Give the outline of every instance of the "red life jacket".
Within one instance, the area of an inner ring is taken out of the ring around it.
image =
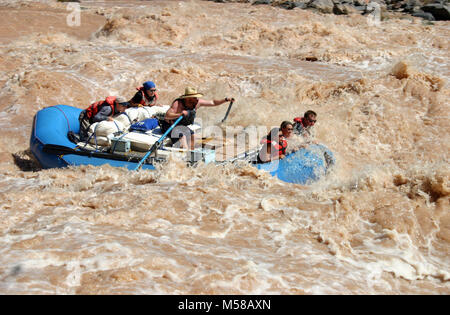
[[[295,119],[294,117],[294,122],[296,122],[300,124],[305,128],[306,128],[306,127],[303,121],[304,118],[302,117],[296,117]]]
[[[268,144],[273,145],[276,150],[278,150],[278,152],[279,156],[284,155],[286,154],[287,144],[288,146],[287,140],[280,136],[279,141],[277,144],[275,141],[268,140],[267,138],[262,139],[261,142],[263,144]]]
[[[113,116],[115,111],[114,106],[116,98],[117,97],[112,96],[108,96],[104,101],[99,101],[92,104],[86,109],[86,116],[90,119],[91,119],[98,113],[100,108],[104,106],[110,106],[112,111]]]
[[[141,88],[136,88],[137,90],[141,92],[142,96],[142,100],[141,98],[140,104],[144,106],[150,106],[155,105],[158,98],[158,96],[156,92],[155,91],[154,96],[151,100],[147,98],[144,87],[139,87]]]

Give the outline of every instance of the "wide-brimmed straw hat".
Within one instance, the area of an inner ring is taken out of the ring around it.
[[[196,89],[192,87],[186,87],[185,90],[185,94],[180,96],[179,98],[181,99],[190,98],[198,98],[203,96],[203,94],[199,93],[198,93]]]

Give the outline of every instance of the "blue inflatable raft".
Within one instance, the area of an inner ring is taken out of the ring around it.
[[[283,160],[276,160],[269,163],[261,164],[257,164],[257,168],[271,173],[271,175],[277,177],[285,182],[301,184],[307,184],[317,180],[328,172],[335,162],[332,152],[323,145],[318,144],[314,144],[288,155]]]
[[[84,150],[68,139],[69,132],[79,134],[79,123],[78,119],[81,109],[65,105],[56,105],[39,110],[34,117],[30,141],[30,150],[43,168],[58,168],[70,166],[89,165],[98,166],[108,164],[115,167],[125,167],[131,170],[135,169],[142,157],[136,156],[113,154],[107,152],[88,150]],[[292,183],[306,184],[317,179],[326,173],[330,166],[334,164],[333,154],[323,145],[312,145],[305,149],[289,154],[285,159],[264,164],[254,164],[259,169],[264,170],[284,181]],[[153,162],[151,158],[142,165],[143,169],[155,169]],[[248,158],[246,155],[243,159]]]
[[[30,139],[30,150],[36,158],[43,168],[57,168],[66,167],[70,165],[76,166],[81,165],[91,165],[98,166],[106,164],[116,167],[126,167],[131,170],[135,168],[140,159],[102,152],[89,151],[78,148],[76,144],[70,141],[68,137],[68,132],[79,133],[79,123],[78,118],[82,110],[71,106],[63,105],[57,105],[42,109],[34,116],[32,131]],[[155,169],[154,165],[146,163],[142,165],[142,169]]]

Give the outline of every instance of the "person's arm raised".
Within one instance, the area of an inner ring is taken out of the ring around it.
[[[230,98],[226,97],[226,98],[218,100],[209,100],[199,99],[198,106],[198,107],[203,106],[207,107],[218,106],[224,104],[224,103],[234,101],[234,98]]]

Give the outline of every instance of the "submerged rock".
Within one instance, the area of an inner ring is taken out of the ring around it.
[[[446,5],[442,3],[432,3],[421,7],[421,8],[424,12],[431,13],[436,20],[450,20],[450,7],[447,1],[447,5]]]
[[[412,16],[417,17],[419,17],[429,21],[435,21],[435,19],[434,17],[431,13],[422,11],[423,10],[417,10],[412,13]]]

